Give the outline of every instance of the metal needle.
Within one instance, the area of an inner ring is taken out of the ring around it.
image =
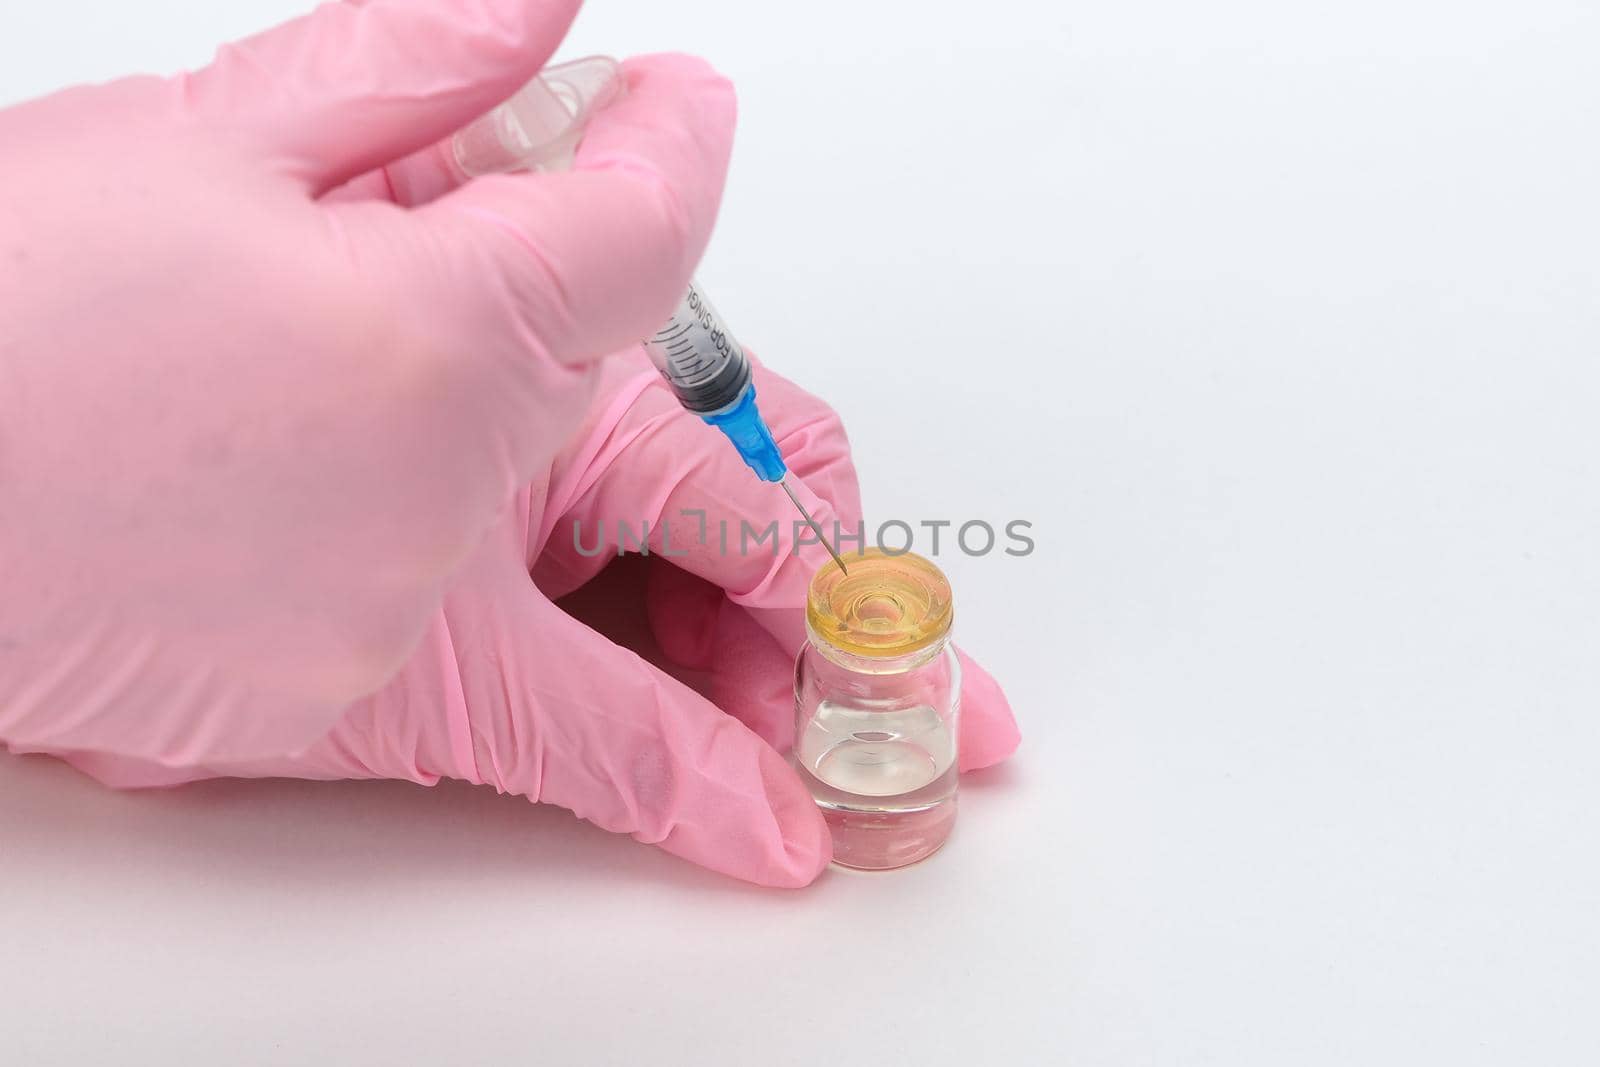
[[[848,575],[848,570],[840,556],[828,542],[822,529],[816,521],[812,518],[787,484],[786,480],[780,480],[779,484],[789,497],[791,501],[807,523],[817,535],[821,544],[828,552],[843,573]]]

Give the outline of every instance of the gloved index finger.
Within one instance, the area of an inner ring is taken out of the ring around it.
[[[538,566],[582,574],[582,560],[601,547],[623,547],[644,540],[652,553],[722,588],[733,601],[747,608],[791,655],[803,644],[805,591],[815,570],[833,563],[779,486],[756,478],[722,434],[681,408],[670,392],[646,371],[609,420],[593,427],[587,447],[573,452],[555,483],[541,543],[545,550]],[[758,365],[755,382],[761,406],[789,468],[788,485],[830,539],[857,529],[861,518],[859,488],[841,422],[826,404]]]

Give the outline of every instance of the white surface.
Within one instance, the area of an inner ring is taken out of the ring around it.
[[[113,795],[47,761],[0,761],[0,1061],[49,1062],[912,1064],[1589,1064],[1600,1060],[1600,875],[1597,871],[1600,307],[1600,26],[1592,2],[1262,2],[627,4],[593,3],[566,54],[685,48],[709,54],[740,83],[744,122],[723,223],[701,275],[746,341],[847,414],[874,517],[1033,519],[1040,548],[1030,559],[944,557],[962,595],[963,640],[1007,684],[1026,736],[1014,766],[967,783],[957,838],[929,864],[887,877],[831,873],[806,893],[751,890],[520,801],[454,787],[224,783],[148,795]],[[214,42],[294,11],[293,3],[77,2],[10,6],[0,21],[0,100],[76,79],[202,63]],[[1011,365],[1027,388],[964,378]]]

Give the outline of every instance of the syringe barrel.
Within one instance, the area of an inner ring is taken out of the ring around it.
[[[736,405],[751,381],[751,367],[747,356],[712,306],[697,282],[693,280],[669,321],[643,344],[650,358],[685,408],[703,417],[726,411]]]

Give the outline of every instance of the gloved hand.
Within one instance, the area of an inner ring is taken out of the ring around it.
[[[419,650],[391,685],[351,708],[327,736],[302,754],[174,768],[88,753],[56,752],[112,786],[152,786],[222,775],[405,779],[430,784],[449,776],[560,805],[607,829],[631,834],[705,866],[764,885],[797,886],[810,882],[831,858],[828,832],[809,793],[779,753],[793,743],[793,660],[804,638],[804,591],[815,568],[831,565],[824,550],[810,540],[795,550],[795,513],[780,490],[753,477],[720,434],[683,410],[636,349],[604,364],[601,388],[572,441],[530,485],[464,569]],[[764,411],[792,472],[791,484],[826,529],[861,518],[857,482],[841,422],[824,404],[759,366],[756,379]],[[644,522],[650,530],[646,580],[635,596],[614,588],[616,619],[644,618],[668,664],[694,672],[699,690],[571,617],[551,601],[583,586],[617,555],[619,523],[636,533]],[[1009,706],[990,676],[964,655],[960,763],[963,772],[995,763],[1012,753],[1019,739]],[[741,521],[760,531],[775,523],[781,542],[739,551]]]
[[[630,97],[590,125],[572,178],[663,175],[644,184],[667,192],[638,218],[545,220],[574,188],[564,175],[480,180],[456,190],[436,148],[358,177],[311,206],[339,218],[382,220],[397,231],[468,197],[467,220],[489,220],[520,239],[510,247],[452,217],[496,253],[468,256],[482,283],[518,311],[478,325],[454,318],[440,342],[491,345],[514,372],[519,356],[540,371],[515,397],[473,396],[432,366],[446,413],[479,411],[486,419],[513,412],[534,425],[535,461],[521,474],[509,473],[507,437],[528,429],[508,416],[491,452],[514,504],[438,583],[444,599],[406,666],[381,690],[330,715],[310,701],[275,709],[310,664],[348,671],[349,639],[338,640],[355,576],[330,574],[331,560],[308,576],[270,546],[290,535],[321,548],[316,531],[227,526],[248,566],[262,567],[262,601],[280,615],[255,619],[250,605],[207,601],[208,588],[182,588],[189,570],[166,549],[152,561],[119,544],[113,558],[142,572],[141,595],[161,594],[168,624],[176,607],[209,606],[212,625],[249,627],[263,645],[237,690],[217,690],[212,678],[238,665],[204,659],[215,649],[190,642],[187,659],[100,659],[106,636],[68,646],[83,677],[43,674],[58,700],[19,704],[0,679],[0,736],[16,750],[53,752],[114,786],[163,785],[212,776],[394,777],[429,783],[448,775],[562,805],[610,830],[630,832],[708,867],[769,885],[804,885],[828,862],[828,834],[807,792],[777,753],[792,732],[792,658],[803,638],[804,584],[827,556],[815,545],[790,555],[793,515],[783,494],[752,477],[717,433],[682,411],[635,349],[586,371],[547,355],[547,315],[564,335],[599,336],[604,328],[580,324],[577,303],[618,283],[600,260],[571,275],[555,265],[584,259],[585,224],[625,281],[631,274],[630,227],[660,224],[688,246],[705,239],[690,194],[674,182],[710,154],[702,126],[727,120],[721,85],[679,59],[629,63]],[[698,672],[709,699],[567,615],[551,601],[589,580],[615,552],[617,523],[651,522],[653,559],[643,605],[666,657]],[[824,524],[861,515],[843,430],[824,405],[759,369],[763,408],[794,473],[797,491]],[[392,600],[418,576],[394,548],[448,518],[419,505],[408,519],[396,502],[357,484],[365,508],[386,508],[364,556],[353,538],[339,559],[364,574],[379,573]],[[965,659],[962,769],[1001,760],[1018,740],[999,688]],[[279,435],[236,446],[253,469],[272,459],[279,483],[251,487],[281,495],[277,509],[247,500],[257,524],[327,522],[305,497],[285,499],[299,442]],[[379,443],[327,439],[316,448],[315,504],[365,522],[355,505],[334,499],[346,447],[357,447],[392,498],[405,464],[378,465],[397,434]],[[427,483],[442,494],[469,464],[446,452],[477,427],[458,427],[458,435],[404,455],[426,459]],[[721,552],[714,531],[744,523],[783,531],[777,551]],[[227,549],[207,540],[210,528],[167,530],[183,550],[208,562],[196,575],[214,580]],[[148,689],[150,661],[190,669],[191,682],[166,694]],[[116,586],[88,617],[118,620],[141,603]],[[68,610],[35,625],[30,641],[71,635],[73,615]],[[285,600],[330,648],[281,628]],[[399,242],[382,252],[425,272],[424,251]],[[161,522],[129,495],[118,525]],[[371,353],[362,365],[383,385],[393,348]],[[458,262],[432,230],[441,286]],[[73,487],[86,512],[106,480],[85,460],[94,488]],[[655,89],[686,96],[689,114],[667,115]],[[273,297],[279,317],[304,311],[305,294]],[[561,284],[530,298],[529,278],[548,268]],[[389,299],[466,300],[459,287],[435,296],[389,291]],[[603,526],[607,548],[591,557],[574,543],[574,523],[586,548]],[[438,417],[424,404],[401,416],[432,430]],[[177,631],[250,652],[246,638]],[[418,13],[427,6],[389,1],[360,10]],[[691,509],[703,509],[710,538],[696,539]],[[545,230],[571,240],[552,261]],[[392,264],[362,259],[361,273],[394,273]],[[182,484],[166,497],[195,513]],[[315,19],[277,32],[315,33]],[[281,394],[255,416],[274,419]],[[13,641],[2,657],[39,648]],[[630,324],[619,345],[649,331]],[[273,566],[294,596],[273,587]],[[12,530],[0,516],[0,546]],[[12,621],[0,606],[0,636]]]
[[[383,0],[325,5],[310,16],[222,49],[212,65],[194,74],[77,88],[0,112],[0,673],[0,737],[14,746],[94,748],[176,765],[281,754],[321,739],[351,702],[388,682],[417,646],[455,576],[521,487],[568,441],[595,387],[591,361],[653,331],[673,309],[710,234],[730,151],[734,105],[729,85],[698,60],[660,56],[627,64],[628,98],[593,121],[571,174],[486,177],[416,206],[322,194],[446,136],[514,92],[539,70],[565,32],[577,0]]]

